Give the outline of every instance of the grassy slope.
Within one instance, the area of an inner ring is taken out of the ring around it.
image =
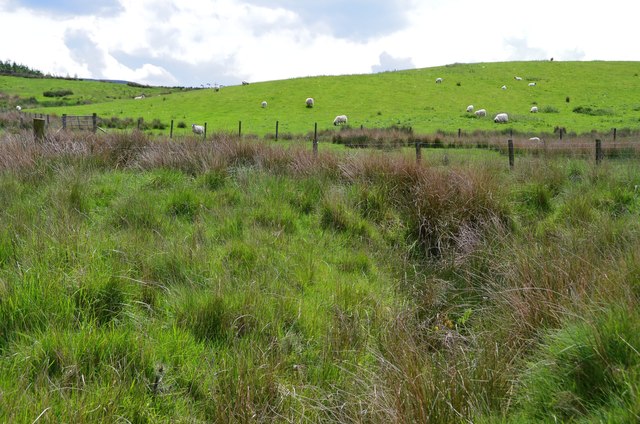
[[[141,102],[127,99],[70,108],[35,109],[39,112],[77,114],[97,113],[101,116],[157,118],[167,123],[172,119],[188,124],[207,122],[211,129],[237,131],[239,121],[243,121],[243,132],[263,135],[274,131],[275,121],[280,120],[280,132],[304,133],[312,130],[315,121],[320,129],[329,128],[336,114],[348,114],[352,126],[383,127],[394,125],[411,125],[416,131],[430,133],[438,130],[457,131],[458,127],[465,131],[497,129],[491,119],[497,112],[508,112],[511,118],[510,128],[526,132],[551,132],[555,126],[564,126],[571,132],[607,131],[613,128],[637,128],[640,123],[640,62],[545,62],[520,62],[464,64],[377,74],[310,77],[226,87],[219,92],[204,90],[168,95],[158,94]],[[464,112],[468,104],[487,109],[489,116],[485,119],[478,119]],[[592,116],[572,112],[578,106],[605,111],[606,115]],[[557,112],[530,114],[528,109],[535,104],[543,111],[550,108]],[[305,97],[315,97],[316,105],[312,110],[304,107]],[[265,110],[259,106],[264,99],[270,104]],[[437,77],[445,78],[443,84],[434,84]],[[529,87],[527,82],[537,82],[537,87]],[[522,81],[515,81],[514,75],[522,76]],[[507,85],[507,90],[500,90],[501,85]]]
[[[136,87],[124,84],[95,81],[39,78],[27,78],[8,76],[0,76],[0,92],[12,96],[18,96],[23,99],[34,98],[38,102],[45,105],[49,102],[63,102],[68,105],[88,103],[96,104],[117,100],[130,99],[141,94],[150,95],[158,95],[171,92],[182,91],[178,88],[150,87]],[[60,98],[44,97],[43,92],[55,90],[71,90],[73,94]]]

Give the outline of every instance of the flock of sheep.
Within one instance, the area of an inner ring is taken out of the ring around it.
[[[486,109],[479,109],[474,111],[474,105],[468,105],[466,109],[466,113],[474,113],[476,117],[480,118],[488,116]],[[507,113],[502,112],[495,115],[493,119],[495,123],[506,123],[509,121],[509,117]],[[348,119],[346,115],[337,115],[333,121],[333,126],[344,125],[348,124]],[[194,134],[204,134],[204,126],[200,125],[192,124],[192,130]],[[315,103],[313,98],[310,97],[305,99],[305,104],[307,108],[313,108]],[[530,113],[538,113],[538,107],[533,105],[530,109]],[[261,108],[266,108],[268,105],[267,101],[261,101]],[[443,83],[443,78],[439,77],[434,81],[438,84]],[[515,81],[522,81],[522,77],[518,76],[514,76]],[[527,85],[531,87],[536,86],[536,82],[531,82]],[[537,141],[541,140],[537,137],[533,137],[529,140]],[[504,85],[500,88],[505,91],[508,87]],[[249,83],[243,80],[242,85],[248,85]]]
[[[475,113],[476,117],[485,117],[487,113],[486,109],[481,109],[474,111],[474,105],[468,105],[466,109],[466,113]],[[507,113],[502,112],[495,115],[494,120],[495,123],[506,123],[509,121],[509,117]],[[530,113],[538,113],[538,107],[533,105],[530,109]],[[443,82],[443,78],[440,77],[435,80],[436,84],[440,84]],[[514,76],[515,81],[522,81],[522,77],[518,76]],[[528,140],[535,141],[540,141],[539,137],[533,137]],[[530,87],[535,87],[537,83],[531,82],[527,84]],[[508,86],[504,85],[500,88],[503,90],[506,90]]]
[[[334,126],[345,125],[348,123],[348,117],[345,115],[337,115],[334,119],[333,124]],[[192,132],[197,135],[201,135],[204,134],[205,130],[204,126],[195,124],[192,124]],[[310,97],[305,99],[305,106],[308,108],[313,108],[315,104],[315,100]],[[267,101],[261,101],[261,108],[266,108],[268,105]]]

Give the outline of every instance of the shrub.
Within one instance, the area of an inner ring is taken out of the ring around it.
[[[69,95],[73,95],[73,91],[66,89],[61,89],[57,90],[51,90],[43,92],[43,96],[46,97],[64,97]]]

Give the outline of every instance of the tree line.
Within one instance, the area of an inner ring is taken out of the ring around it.
[[[28,77],[33,77],[40,78],[45,76],[41,71],[30,68],[25,65],[19,64],[14,61],[6,60],[8,61],[0,61],[0,74],[4,75],[8,75]]]

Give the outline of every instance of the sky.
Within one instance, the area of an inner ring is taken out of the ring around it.
[[[639,36],[636,31],[638,12],[637,0],[539,0],[533,1],[507,0],[144,0],[0,0],[0,60],[15,62],[52,75],[84,78],[126,80],[151,85],[201,87],[324,75],[362,74],[465,63],[535,60],[640,60]]]

